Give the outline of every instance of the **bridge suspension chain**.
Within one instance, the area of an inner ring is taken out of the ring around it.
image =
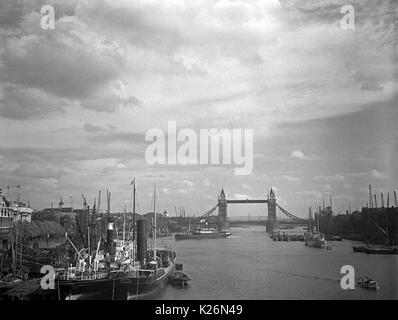
[[[198,218],[202,219],[207,217],[213,213],[216,209],[218,206],[218,204],[216,205],[211,209],[201,216]]]
[[[307,222],[307,220],[297,217],[281,207],[279,204],[276,204],[277,206],[282,212],[283,213],[290,218],[297,221],[302,222]]]

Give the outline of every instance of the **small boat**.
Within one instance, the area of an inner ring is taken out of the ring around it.
[[[357,284],[358,286],[363,288],[368,289],[378,290],[379,288],[379,287],[378,283],[374,280],[367,277],[361,277],[357,282]]]
[[[174,273],[170,275],[169,279],[169,283],[173,285],[173,286],[177,286],[182,288],[186,288],[189,287],[190,281],[191,280],[186,274],[181,271],[175,271]]]
[[[315,232],[313,231],[312,220],[312,215],[311,208],[309,208],[309,224],[308,231],[304,233],[304,241],[306,246],[320,248],[326,248],[327,244],[327,241],[324,234],[319,231],[320,230],[319,225],[319,214],[316,215],[316,223],[317,223]]]
[[[354,252],[365,253],[367,251],[368,247],[364,246],[354,246],[352,247],[353,251]]]

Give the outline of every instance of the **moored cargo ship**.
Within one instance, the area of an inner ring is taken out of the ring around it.
[[[137,239],[130,241],[123,240],[116,248],[116,253],[112,254],[111,245],[107,245],[106,257],[98,252],[100,243],[98,243],[97,250],[94,256],[80,254],[76,249],[79,256],[78,266],[58,270],[56,281],[60,298],[85,300],[90,299],[120,300],[133,299],[142,299],[147,298],[156,293],[166,285],[169,277],[174,269],[176,256],[175,252],[170,249],[159,249],[156,245],[156,232],[153,232],[153,242],[152,249],[148,249],[147,238],[147,220],[139,220],[136,225]],[[113,225],[110,221],[107,232],[107,243],[113,243]],[[156,213],[155,209],[156,189],[154,199],[154,225],[149,225],[156,230]]]
[[[210,239],[225,238],[230,236],[231,232],[228,230],[223,230],[219,231],[213,228],[203,228],[197,227],[190,231],[189,231],[185,233],[181,233],[175,234],[175,239],[176,241],[180,240],[201,239]]]

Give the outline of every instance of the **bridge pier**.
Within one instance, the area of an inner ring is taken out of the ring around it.
[[[218,217],[218,230],[220,231],[227,228],[228,227],[227,222],[227,200],[223,189],[222,189],[220,194],[218,197],[218,208],[219,212]]]
[[[275,229],[279,228],[279,224],[276,218],[276,200],[275,193],[271,187],[269,194],[267,195],[268,213],[268,219],[266,223],[266,232],[268,233],[272,233]]]

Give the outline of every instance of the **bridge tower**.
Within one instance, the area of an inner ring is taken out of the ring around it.
[[[218,229],[221,230],[227,227],[227,201],[223,188],[222,189],[220,194],[218,197],[218,218],[219,220]]]
[[[268,219],[266,223],[266,232],[268,233],[272,233],[274,229],[278,228],[278,222],[276,218],[276,199],[274,190],[271,187],[269,194],[267,195],[268,205]]]

